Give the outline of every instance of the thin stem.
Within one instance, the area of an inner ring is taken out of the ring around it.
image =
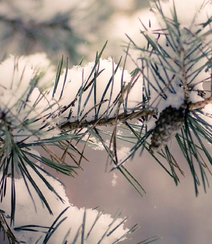
[[[95,120],[89,121],[83,121],[80,123],[79,121],[75,121],[71,122],[69,121],[59,126],[61,130],[62,129],[71,129],[84,128],[88,126],[88,125],[103,126],[113,125],[117,123],[117,120],[123,123],[124,122],[128,120],[136,119],[140,118],[144,116],[151,115],[155,115],[155,112],[152,110],[143,110],[139,111],[134,111],[128,114],[124,113],[124,112],[119,114],[119,115],[109,118],[93,119]]]

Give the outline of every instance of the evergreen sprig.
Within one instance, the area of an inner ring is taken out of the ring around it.
[[[35,243],[37,244],[41,243],[44,244],[48,244],[51,239],[54,238],[54,234],[58,231],[58,229],[67,219],[66,213],[69,208],[70,207],[66,207],[57,217],[50,227],[46,226],[34,225],[32,224],[15,227],[13,231],[36,232],[40,233],[45,235],[39,238]],[[77,229],[76,233],[72,233],[71,226],[65,236],[62,244],[70,243],[69,239],[70,234],[74,235],[72,238],[73,240],[71,244],[75,244],[80,242],[82,244],[89,240],[90,235],[93,235],[96,227],[103,217],[104,217],[102,211],[98,210],[96,217],[93,222],[88,229],[87,217],[87,213],[85,208],[82,218],[82,223]],[[96,243],[97,244],[102,242],[109,237],[117,230],[118,230],[120,226],[126,222],[127,218],[126,216],[120,223],[116,223],[119,218],[121,213],[118,211],[113,218],[110,223],[108,223],[107,227],[104,232],[100,238]],[[112,244],[116,244],[122,242],[127,239],[127,237],[135,231],[138,227],[137,223],[136,225],[125,231],[125,233],[117,238]],[[151,243],[161,238],[159,236],[154,236],[136,244],[146,244]]]
[[[211,118],[211,114],[205,114],[202,109],[208,104],[211,104],[212,98],[210,91],[209,97],[205,97],[204,91],[197,88],[199,84],[204,84],[212,81],[210,70],[211,68],[211,58],[210,37],[212,32],[210,24],[211,20],[210,16],[207,21],[198,25],[195,21],[195,15],[192,23],[190,23],[190,30],[183,26],[178,22],[178,17],[174,3],[171,11],[172,15],[171,18],[166,16],[161,5],[160,1],[153,1],[153,11],[157,12],[161,28],[150,30],[142,24],[145,30],[140,32],[145,38],[147,42],[147,47],[140,47],[128,36],[132,47],[140,52],[140,56],[138,60],[136,69],[144,78],[145,91],[146,99],[156,112],[161,103],[168,103],[169,93],[178,96],[181,102],[179,110],[183,111],[183,124],[177,128],[178,132],[174,134],[181,151],[190,167],[191,173],[194,179],[195,193],[198,194],[198,186],[201,181],[205,190],[208,183],[206,171],[210,173],[210,166],[212,162],[206,143],[211,143],[211,125],[207,122],[207,118]],[[162,149],[158,148],[157,155],[151,149],[149,139],[156,129],[149,130],[147,126],[143,125],[135,131],[132,126],[127,125],[138,139],[132,148],[128,158],[132,158],[136,151],[146,149],[167,172],[174,180],[177,185],[179,180],[176,170],[183,174],[183,170],[179,167],[172,151],[167,143],[163,142],[162,135],[158,138],[158,143],[161,143]],[[201,101],[192,102],[191,97],[196,91]],[[163,128],[155,127],[166,135],[168,130],[167,123]],[[167,161],[171,171],[164,166],[160,156]],[[162,120],[162,116],[158,116],[156,124],[159,124],[160,117]],[[125,162],[127,158],[118,164],[120,166]],[[202,80],[201,77],[203,73],[206,74]],[[199,174],[196,166],[196,162],[199,168]],[[168,118],[168,114],[163,115]],[[152,95],[155,99],[151,99]]]
[[[36,74],[27,87],[20,96],[13,94],[17,99],[16,103],[10,104],[1,103],[0,120],[0,170],[2,174],[0,181],[0,193],[1,201],[6,195],[8,179],[11,183],[11,224],[14,224],[16,205],[16,178],[17,174],[22,177],[31,197],[30,183],[51,214],[51,207],[31,174],[31,170],[42,180],[48,189],[54,193],[61,201],[63,200],[42,174],[42,172],[50,175],[47,170],[39,165],[37,161],[66,175],[72,175],[79,166],[82,158],[87,159],[84,153],[84,148],[81,153],[76,147],[76,143],[94,144],[92,137],[102,145],[112,163],[112,170],[119,170],[122,174],[140,195],[145,191],[141,185],[127,169],[125,164],[128,159],[132,159],[139,150],[141,156],[144,151],[149,153],[177,184],[179,183],[179,173],[184,174],[183,170],[176,160],[174,153],[169,145],[171,139],[176,141],[189,167],[194,183],[195,193],[198,194],[198,187],[202,184],[205,192],[209,184],[208,175],[211,171],[212,158],[207,145],[212,143],[212,132],[211,125],[207,120],[212,120],[212,113],[204,113],[204,108],[212,102],[212,90],[206,98],[203,88],[199,89],[199,85],[208,82],[212,88],[211,57],[211,16],[206,22],[196,25],[194,17],[189,29],[179,23],[177,11],[173,3],[171,18],[166,16],[159,1],[154,0],[153,11],[157,12],[161,27],[150,31],[144,24],[141,33],[147,41],[147,47],[140,47],[128,36],[131,45],[127,47],[124,68],[126,64],[126,58],[130,57],[130,47],[136,49],[139,53],[139,60],[133,61],[137,67],[131,74],[131,81],[127,85],[122,78],[120,84],[120,89],[115,99],[112,99],[112,92],[114,85],[114,77],[121,63],[120,59],[105,87],[98,102],[97,97],[98,78],[104,70],[100,70],[100,60],[106,44],[101,51],[97,53],[94,65],[89,75],[77,92],[74,99],[66,106],[61,107],[55,96],[63,69],[63,57],[59,63],[50,103],[48,89],[39,87],[39,81],[43,74]],[[143,81],[143,98],[134,108],[129,107],[128,95],[137,81],[141,76]],[[118,156],[118,141],[129,143],[131,147],[128,156],[121,161]],[[54,232],[65,219],[61,219],[63,211],[47,231],[45,241],[48,242]],[[82,244],[85,238],[84,234],[86,214],[86,210],[80,230],[76,235],[75,242],[80,238]],[[67,81],[68,61],[65,65],[65,76],[58,100],[62,99],[64,88]],[[169,103],[169,96],[178,97],[178,108],[173,108]],[[39,94],[32,104],[30,99],[35,89],[39,89]],[[73,106],[77,106],[77,113],[74,120],[70,121]],[[57,156],[52,148],[58,148],[64,152],[61,157]],[[18,229],[32,231],[31,227],[36,228],[41,226],[23,226]],[[75,164],[69,166],[65,160],[68,155]],[[49,156],[47,158],[42,151],[39,155],[35,150],[39,148],[44,150]],[[93,97],[93,107],[86,110],[91,97]],[[0,224],[5,223],[4,215],[0,212]],[[40,110],[39,105],[47,99],[48,103]],[[118,129],[124,130],[126,134],[122,136],[117,133]],[[192,101],[192,94],[199,96],[198,101]],[[155,127],[148,126],[150,121],[156,121]],[[107,131],[100,126],[110,126]],[[92,113],[93,119],[85,119]],[[107,104],[105,111],[102,111],[103,105]],[[177,116],[171,118],[173,112]],[[75,155],[79,156],[79,160],[75,159]],[[68,111],[68,117],[63,117]],[[150,239],[143,243],[150,243]],[[108,228],[105,234],[110,233]],[[200,78],[203,73],[205,78]],[[109,139],[109,144],[105,138]]]

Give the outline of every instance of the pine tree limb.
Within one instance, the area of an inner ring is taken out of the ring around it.
[[[151,110],[142,110],[140,111],[134,111],[128,114],[124,113],[126,112],[121,113],[118,115],[111,118],[100,118],[89,121],[76,121],[72,122],[68,121],[61,125],[59,127],[64,130],[67,129],[74,130],[72,129],[84,128],[88,126],[88,125],[103,126],[113,125],[117,123],[117,121],[122,122],[122,123],[128,120],[136,119],[140,118],[144,116],[151,115],[151,116],[155,115],[155,111]]]
[[[194,102],[196,103],[182,104],[181,107],[184,108],[188,108],[189,111],[191,111],[204,108],[206,105],[211,104],[212,104],[212,94],[211,96],[207,98],[202,101]]]

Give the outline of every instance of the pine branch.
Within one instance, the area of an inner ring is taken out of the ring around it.
[[[115,167],[121,166],[127,159],[132,158],[139,148],[142,152],[145,148],[157,161],[164,168],[162,159],[167,161],[171,171],[166,170],[173,178],[177,185],[179,180],[176,169],[183,174],[183,170],[179,166],[169,146],[171,140],[176,140],[190,168],[194,180],[195,188],[195,193],[198,194],[198,187],[201,181],[205,190],[208,182],[205,170],[206,168],[210,175],[212,161],[209,153],[205,146],[206,141],[211,142],[211,123],[206,121],[211,121],[211,111],[203,112],[203,110],[208,104],[212,104],[212,96],[205,98],[205,93],[203,85],[206,82],[212,82],[211,61],[211,28],[210,24],[212,20],[210,16],[205,22],[199,23],[196,22],[196,15],[185,28],[179,21],[174,1],[169,14],[165,13],[163,7],[166,4],[156,0],[152,3],[153,11],[159,19],[159,25],[156,29],[148,28],[142,23],[144,29],[140,32],[146,39],[147,43],[147,47],[140,47],[129,37],[131,47],[139,51],[139,61],[134,61],[137,67],[136,69],[147,83],[144,89],[147,95],[147,100],[151,107],[155,107],[155,111],[159,110],[159,115],[156,120],[155,127],[151,131],[140,126],[140,132],[135,130],[135,134],[138,138],[128,157],[117,165]],[[197,95],[201,97],[203,101],[198,101]],[[197,163],[199,171],[194,167]],[[150,141],[148,139],[149,135],[152,135]]]
[[[139,119],[145,116],[151,115],[151,116],[155,115],[155,111],[151,110],[143,110],[134,112],[128,113],[124,113],[126,112],[121,113],[116,116],[108,118],[100,118],[90,121],[82,121],[66,122],[58,127],[62,128],[60,129],[67,130],[71,130],[81,128],[86,128],[86,127],[91,125],[94,126],[103,126],[114,125],[118,122],[116,121],[123,123],[127,121],[135,119]]]
[[[203,109],[206,105],[211,104],[212,104],[212,96],[211,96],[207,98],[206,98],[202,101],[196,102],[194,103],[182,104],[181,107],[189,110],[190,111],[196,110],[199,109]]]
[[[6,237],[9,243],[10,244],[19,244],[19,242],[16,238],[12,230],[6,220],[5,215],[6,217],[5,212],[1,211],[1,208],[0,210],[0,231],[2,231]]]

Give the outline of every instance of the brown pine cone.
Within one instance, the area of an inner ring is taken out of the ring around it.
[[[180,108],[181,109],[172,108],[174,107],[170,106],[166,108],[161,112],[161,113],[158,120],[156,122],[156,126],[152,132],[151,143],[149,148],[152,152],[156,151],[160,151],[161,147],[166,146],[169,141],[175,136],[178,131],[182,126],[184,122],[184,109]]]

